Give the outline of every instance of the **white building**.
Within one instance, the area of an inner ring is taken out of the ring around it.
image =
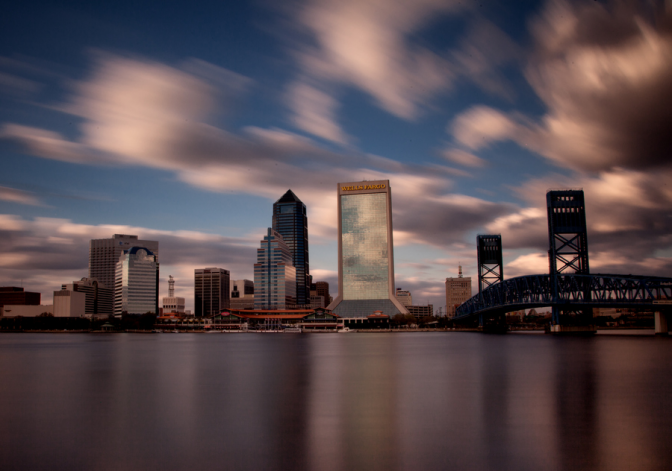
[[[158,314],[158,284],[159,266],[156,256],[148,249],[141,247],[133,247],[122,253],[116,267],[115,302],[115,315],[128,314],[143,314],[147,313]]]
[[[171,274],[169,277],[169,296],[162,298],[162,307],[164,313],[171,312],[180,313],[184,313],[186,305],[185,298],[183,297],[178,297],[174,296],[174,289],[175,281]]]
[[[396,297],[399,302],[404,306],[406,307],[411,306],[413,305],[411,292],[409,291],[402,290],[401,288],[397,288],[396,293]]]
[[[95,278],[107,288],[115,288],[116,265],[123,251],[131,249],[133,247],[142,247],[147,249],[156,256],[158,262],[159,245],[158,241],[139,240],[137,235],[114,234],[113,238],[107,239],[94,239],[90,241],[89,264],[89,279]]]
[[[85,307],[86,305],[86,294],[82,292],[67,290],[62,290],[58,291],[54,291],[53,304],[53,315],[56,317],[84,317],[86,313]]]

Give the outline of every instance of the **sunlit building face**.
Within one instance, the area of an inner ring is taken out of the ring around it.
[[[339,295],[329,307],[342,317],[366,317],[378,309],[389,316],[400,313],[406,313],[406,309],[397,301],[394,292],[393,246],[392,241],[391,201],[389,180],[338,184],[339,230]]]
[[[344,299],[384,299],[388,297],[389,274],[389,266],[387,228],[387,198],[385,193],[373,193],[375,194],[341,195],[341,211],[342,223],[341,228],[343,295]]]

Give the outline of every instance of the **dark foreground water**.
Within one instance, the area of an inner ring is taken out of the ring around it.
[[[4,470],[517,470],[672,470],[672,338],[602,335],[592,338],[557,338],[541,335],[510,334],[498,336],[469,333],[350,334],[100,334],[0,334],[0,468]]]

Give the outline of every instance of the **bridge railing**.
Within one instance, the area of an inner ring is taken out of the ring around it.
[[[672,300],[672,278],[620,275],[597,274],[593,275],[560,274],[556,276],[558,288],[556,298],[553,294],[551,276],[543,273],[542,275],[530,275],[508,279],[489,287],[482,292],[471,298],[457,308],[455,318],[463,318],[491,310],[500,310],[508,306],[515,306],[519,308],[547,305],[590,305],[594,306],[626,304],[631,305],[644,305],[663,300],[668,301]]]

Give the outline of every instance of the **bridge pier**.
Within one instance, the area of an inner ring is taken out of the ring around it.
[[[668,317],[667,313],[659,311],[654,313],[655,327],[655,335],[668,335],[669,329]]]

